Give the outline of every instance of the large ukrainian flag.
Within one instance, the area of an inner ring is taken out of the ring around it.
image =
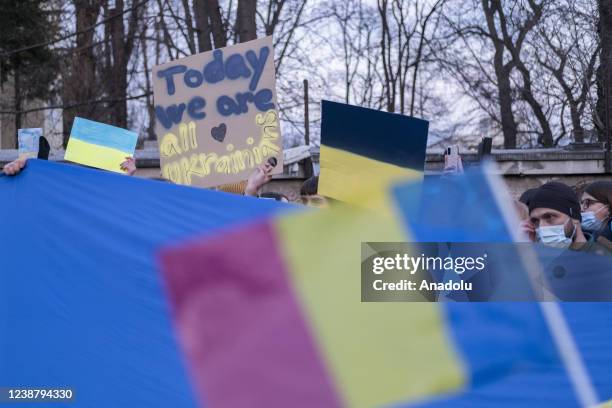
[[[275,202],[129,177],[32,159],[17,177],[0,176],[0,214],[0,230],[8,233],[0,248],[0,384],[70,386],[76,390],[75,406],[134,407],[279,407],[378,406],[389,402],[395,407],[422,403],[429,407],[574,407],[580,404],[537,303],[499,304],[360,303],[359,278],[360,240],[404,239],[401,217],[392,225],[350,210],[341,214],[321,211],[269,218],[296,207]],[[612,303],[565,303],[561,307],[600,402],[612,400],[612,351]],[[508,238],[489,196],[466,193],[449,200],[446,188],[424,188],[427,202],[446,203],[446,211],[459,207],[455,220],[435,218],[429,229],[409,223],[414,240],[478,240],[482,237]],[[155,252],[169,244],[175,248],[164,256],[165,283],[157,266]],[[179,327],[188,360],[183,357],[173,327]],[[472,190],[481,186],[478,178],[459,183]],[[438,215],[441,207],[428,208],[418,216]],[[184,245],[194,234],[204,234],[201,240]],[[199,404],[192,392],[203,392],[203,404]],[[117,205],[118,195],[131,207]],[[193,379],[188,377],[185,362],[192,368]],[[407,203],[411,196],[402,194],[401,202]],[[470,230],[459,236],[462,224]]]

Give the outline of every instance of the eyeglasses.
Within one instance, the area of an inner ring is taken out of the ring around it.
[[[302,196],[301,200],[303,204],[308,206],[324,208],[324,207],[328,207],[328,203],[326,199],[326,198],[319,196]]]
[[[602,202],[597,200],[591,199],[583,199],[585,200],[581,200],[580,205],[581,203],[582,208],[588,208],[592,205],[596,203],[600,203]]]

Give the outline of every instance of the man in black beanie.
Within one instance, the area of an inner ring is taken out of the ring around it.
[[[549,182],[538,188],[531,196],[528,201],[529,213],[529,218],[521,224],[523,230],[531,240],[558,247],[567,248],[574,242],[587,242],[581,228],[581,209],[577,194],[567,185],[557,182]]]

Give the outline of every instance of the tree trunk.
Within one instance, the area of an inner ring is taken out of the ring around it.
[[[123,0],[115,0],[115,8],[109,11],[110,16],[117,16],[109,20],[110,26],[113,60],[113,64],[110,70],[112,74],[109,85],[109,96],[112,101],[110,110],[111,114],[110,121],[113,125],[127,129],[127,103],[126,99],[127,89],[127,73],[128,57],[126,54],[125,30],[123,18],[124,6]]]
[[[394,92],[395,84],[393,77],[390,52],[391,44],[391,40],[390,29],[387,16],[388,12],[387,8],[388,4],[387,0],[379,0],[377,4],[381,23],[381,32],[380,49],[382,60],[384,79],[384,90],[386,109],[389,112],[395,112],[395,96]]]
[[[191,55],[196,54],[195,37],[195,31],[193,25],[193,20],[188,0],[182,0],[184,10],[185,14],[185,24],[187,28],[187,44]]]
[[[210,24],[214,42],[214,48],[220,48],[227,46],[227,35],[226,31],[221,14],[221,11],[218,0],[203,0],[207,2],[207,9],[209,13],[210,17]]]
[[[516,62],[523,79],[523,86],[521,90],[523,98],[531,107],[541,128],[542,133],[540,143],[545,147],[553,147],[553,137],[551,128],[547,118],[541,105],[536,99],[533,92],[531,84],[532,83],[529,71],[520,60]]]
[[[573,130],[573,138],[576,143],[584,143],[585,133],[581,123],[581,115],[579,112],[578,104],[573,100],[568,101],[570,109],[570,112]]]
[[[149,140],[155,140],[155,113],[153,104],[151,80],[150,81],[149,55],[147,47],[147,41],[146,36],[147,30],[147,26],[143,25],[140,35],[141,49],[143,62],[146,97],[146,104],[148,115],[147,138]]]
[[[240,43],[256,39],[257,38],[256,25],[256,10],[257,0],[238,0],[238,5],[236,21],[236,31],[238,35],[238,40]]]
[[[525,65],[521,57],[521,48],[526,35],[530,31],[538,24],[542,15],[542,4],[538,6],[535,2],[530,2],[534,14],[528,18],[520,29],[516,39],[509,33],[507,19],[503,10],[501,0],[496,0],[495,5],[499,17],[501,29],[505,46],[510,53],[514,65],[519,71],[523,80],[523,85],[521,88],[521,95],[531,108],[541,128],[541,135],[539,142],[545,147],[552,147],[554,142],[551,128],[548,120],[541,105],[536,98],[532,88],[532,83],[530,71]]]
[[[142,14],[144,9],[142,5],[132,9],[129,19],[127,33],[124,21],[125,8],[123,0],[115,0],[115,8],[108,11],[110,18],[107,22],[112,48],[112,66],[105,66],[109,77],[105,84],[106,92],[110,100],[108,108],[110,122],[114,125],[124,128],[128,128],[128,106],[127,102],[128,92],[128,66],[136,40],[139,35]]]
[[[211,30],[208,18],[209,18],[210,13],[208,9],[206,0],[194,0],[193,5],[193,11],[194,17],[198,40],[198,48],[199,52],[204,52],[212,49],[212,44],[210,36],[211,34]]]
[[[607,141],[607,136],[606,132],[610,131],[612,123],[612,94],[610,90],[612,86],[612,5],[610,1],[606,0],[598,0],[599,12],[599,31],[601,47],[600,61],[600,65],[597,70],[597,117],[596,123],[599,123],[598,130],[598,141]]]
[[[510,75],[509,68],[503,65],[503,56],[498,62],[496,57],[495,68],[499,98],[500,117],[504,142],[504,148],[509,149],[513,149],[517,148],[517,126],[512,108],[512,102]]]
[[[494,68],[497,81],[497,88],[499,101],[500,117],[501,124],[504,141],[504,147],[508,149],[512,149],[517,147],[517,126],[512,108],[512,100],[510,74],[513,67],[512,63],[504,63],[504,52],[505,48],[496,28],[495,21],[495,10],[489,2],[489,0],[482,0],[482,6],[487,22],[487,27],[495,49],[494,60]]]
[[[68,141],[73,121],[76,115],[92,119],[94,104],[85,103],[95,98],[95,58],[92,45],[95,30],[85,30],[96,23],[100,10],[101,4],[99,0],[74,0],[76,19],[76,42],[76,48],[69,63],[63,78],[63,101],[65,106],[80,103],[85,104],[72,108],[64,109],[62,114],[63,128],[63,143],[65,148]]]

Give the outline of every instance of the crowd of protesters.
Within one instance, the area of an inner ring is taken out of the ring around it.
[[[539,187],[525,191],[515,203],[515,207],[521,220],[520,228],[525,237],[531,241],[561,248],[572,248],[587,252],[604,253],[612,253],[612,181],[595,181],[578,190],[558,181],[551,181]],[[263,185],[270,181],[274,163],[266,162],[256,168],[246,181],[219,187],[220,190],[284,202],[289,202],[287,197],[278,193],[259,193]],[[305,205],[325,208],[328,204],[327,198],[318,194],[318,176],[314,176],[304,182],[301,189],[299,202]],[[3,171],[6,175],[17,175],[26,165],[26,158],[20,158],[4,166]],[[121,165],[121,169],[131,177],[136,171],[136,164],[134,158],[128,157]],[[445,169],[445,174],[460,174],[464,171],[461,165],[459,169]]]
[[[521,196],[517,205],[521,219],[521,229],[531,242],[540,242],[547,245],[563,248],[573,248],[588,252],[612,252],[612,220],[611,216],[612,192],[612,181],[595,181],[580,189],[575,189],[563,183],[552,181],[537,188],[525,191]],[[519,210],[523,206],[527,211]]]

